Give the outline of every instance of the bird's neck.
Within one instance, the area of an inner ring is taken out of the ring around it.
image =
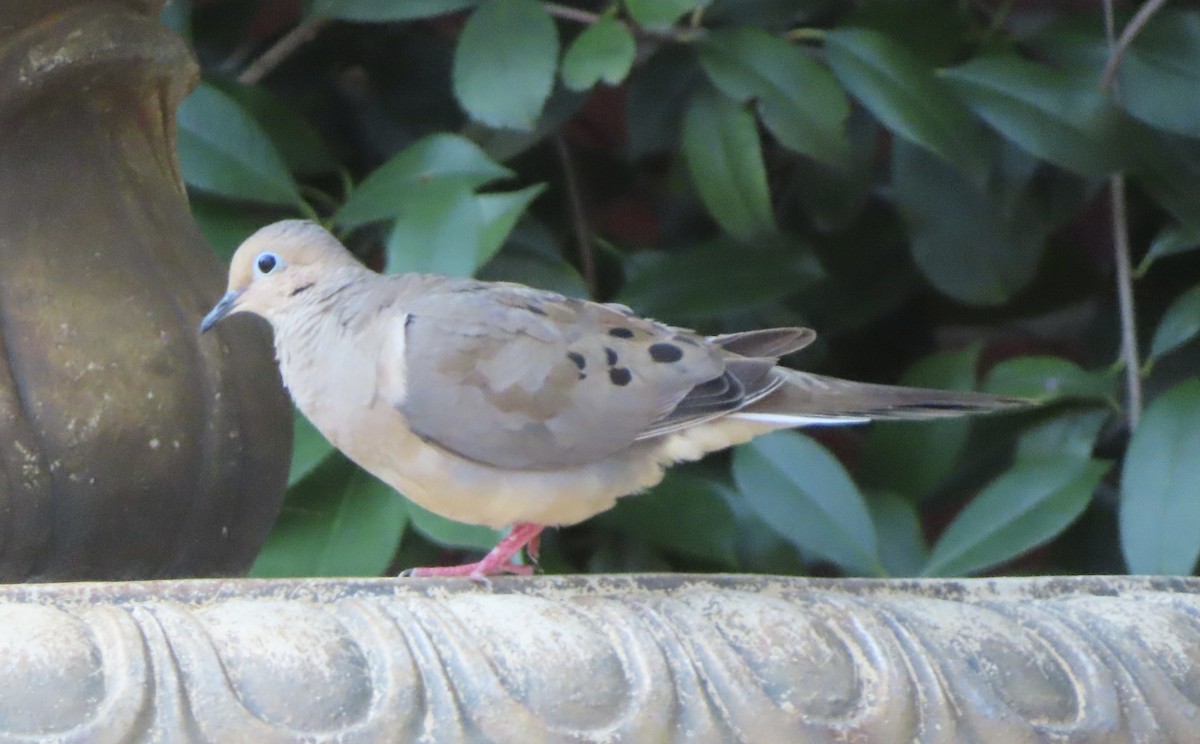
[[[286,310],[272,318],[276,355],[284,382],[291,390],[298,389],[297,381],[312,375],[323,377],[331,366],[342,367],[346,362],[343,341],[372,316],[371,310],[362,298],[370,296],[369,286],[382,277],[367,269],[347,267],[326,274],[321,281],[293,297]]]

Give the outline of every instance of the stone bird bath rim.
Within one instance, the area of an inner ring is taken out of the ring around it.
[[[11,661],[0,669],[0,742],[46,735],[69,741],[645,742],[865,741],[869,742],[1194,741],[1200,698],[1200,580],[1133,577],[946,580],[836,580],[743,576],[644,575],[496,578],[488,591],[462,579],[225,580],[0,586],[0,654]]]

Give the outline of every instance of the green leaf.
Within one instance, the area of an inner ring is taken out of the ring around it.
[[[333,447],[305,416],[298,411],[294,411],[294,430],[292,458],[287,482],[289,488],[295,485],[306,477],[331,455]]]
[[[738,570],[745,572],[800,575],[806,571],[806,565],[801,550],[777,532],[735,491],[728,502],[734,516],[734,528],[737,534],[736,549],[738,560]]]
[[[476,273],[477,278],[487,281],[508,281],[557,292],[572,297],[585,299],[589,296],[586,284],[576,269],[564,260],[553,237],[545,227],[529,219],[518,223],[500,252]]]
[[[727,499],[731,497],[729,489],[721,484],[686,471],[671,470],[663,481],[648,493],[619,499],[616,507],[598,518],[604,525],[645,542],[663,552],[722,564],[731,568],[737,565],[735,549],[738,535],[733,513]]]
[[[388,568],[404,534],[408,521],[406,504],[393,489],[364,472],[339,455],[329,458],[290,491],[276,526],[250,572],[255,577],[312,576],[377,576]]]
[[[236,249],[244,240],[263,225],[262,218],[248,212],[243,205],[208,197],[202,194],[198,194],[189,201],[193,217],[205,238],[222,260],[228,263]]]
[[[530,130],[534,128],[553,85],[559,48],[556,29],[553,22],[537,0],[485,0],[467,21],[461,33],[454,58],[453,87],[459,102],[472,118],[491,127]]]
[[[967,304],[994,305],[1006,302],[1035,277],[1050,225],[1046,221],[1006,211],[1002,201],[976,188],[962,173],[920,149],[897,142],[893,149],[893,196],[910,234],[912,255],[919,269],[932,285],[945,294]]]
[[[777,32],[781,34],[802,24],[817,21],[826,16],[830,9],[829,0],[713,0],[706,6],[703,17],[706,26],[715,28],[734,25],[753,26]]]
[[[734,478],[744,499],[767,523],[796,546],[822,556],[855,573],[878,575],[884,572],[878,554],[874,527],[864,499],[839,461],[812,439],[792,431],[781,431],[759,438],[735,450],[733,462]]]
[[[794,197],[800,206],[803,216],[819,234],[841,233],[854,225],[877,187],[875,149],[880,133],[880,128],[874,117],[859,107],[851,113],[847,123],[847,133],[851,146],[849,161],[835,167],[809,159],[796,159],[787,182],[780,190],[785,198]],[[788,201],[781,201],[780,206],[781,213],[788,208]]]
[[[491,160],[475,143],[457,135],[437,134],[418,140],[377,169],[356,189],[335,216],[337,224],[350,228],[374,221],[394,219],[387,242],[389,272],[422,271],[468,277],[493,256],[529,203],[543,190],[539,184],[515,192],[475,195],[472,190],[489,182],[513,176],[512,172]]]
[[[1190,575],[1200,555],[1200,426],[1200,380],[1190,379],[1161,395],[1148,406],[1130,441],[1123,467],[1120,491],[1119,521],[1122,550],[1130,572],[1140,574]]]
[[[202,83],[179,106],[177,117],[177,148],[185,182],[192,187],[229,198],[288,206],[298,206],[303,204],[296,184],[270,139],[259,124],[232,99],[209,84]]]
[[[260,86],[216,83],[220,90],[232,98],[254,117],[276,147],[285,164],[292,172],[304,176],[319,175],[337,171],[339,164],[317,132],[301,115],[281,99]]]
[[[471,276],[479,265],[477,260],[483,227],[480,211],[473,193],[448,185],[422,192],[422,197],[411,202],[409,210],[396,219],[386,240],[387,262],[387,273],[425,272],[462,277]]]
[[[1146,124],[1190,137],[1200,137],[1200,101],[1194,93],[1200,86],[1200,15],[1193,9],[1160,8],[1139,31],[1122,55],[1116,80],[1120,95],[1120,105]],[[1041,52],[1054,62],[1071,67],[1073,74],[1088,69],[1098,79],[1110,53],[1100,14],[1077,14],[1051,24],[1031,38]]]
[[[1148,125],[1172,131],[1185,137],[1200,137],[1200,97],[1196,96],[1196,90],[1200,89],[1200,14],[1192,8],[1161,8],[1136,36],[1122,57],[1117,76],[1121,91],[1121,105]]]
[[[678,147],[684,114],[693,97],[698,85],[704,81],[704,75],[697,62],[693,46],[667,45],[660,49],[645,62],[636,66],[629,77],[627,99],[629,138],[629,148],[634,157],[666,151],[675,151]]]
[[[973,111],[1004,136],[1036,156],[1082,174],[1105,175],[1125,165],[1121,143],[1122,114],[1096,87],[1094,83],[1057,69],[1012,55],[995,55],[974,59],[957,67],[943,71],[942,76]]]
[[[328,537],[318,558],[317,569],[321,575],[379,575],[388,567],[403,537],[408,521],[406,506],[395,490],[359,468],[355,468],[338,503],[329,527]]]
[[[1200,142],[1156,131],[1137,122],[1128,121],[1121,144],[1129,151],[1134,166],[1129,174],[1134,183],[1173,216],[1178,221],[1192,230],[1200,230],[1200,201],[1195,197],[1200,190]]]
[[[441,195],[456,191],[469,191],[495,180],[511,178],[514,174],[508,169],[494,162],[474,143],[460,136],[449,134],[434,134],[413,143],[375,170],[355,190],[334,216],[335,222],[348,229],[370,222],[394,218],[409,211],[429,205],[429,191]]]
[[[442,545],[450,547],[487,551],[496,545],[503,536],[501,532],[487,527],[456,522],[429,511],[409,500],[407,507],[412,526],[424,536]]]
[[[476,269],[486,264],[502,246],[518,220],[528,206],[546,187],[542,184],[536,184],[514,192],[481,194],[476,197],[476,206],[478,210],[481,227],[475,260]]]
[[[756,99],[762,121],[784,146],[835,167],[845,167],[851,157],[845,127],[850,108],[845,95],[831,74],[786,40],[756,29],[738,28],[710,33],[699,44],[700,61],[712,82],[726,95],[740,102]]]
[[[565,127],[570,120],[578,114],[589,97],[586,93],[575,92],[562,85],[553,90],[543,109],[540,117],[531,130],[523,131],[512,129],[493,129],[477,122],[469,122],[461,128],[461,133],[478,143],[489,156],[499,162],[508,162],[544,142]]]
[[[1109,48],[1105,33],[1103,17],[1098,13],[1072,13],[1061,15],[1020,40],[1036,49],[1038,58],[1044,58],[1057,67],[1068,70],[1077,75],[1090,77],[1095,86],[1099,89],[1103,69],[1108,60]],[[1115,19],[1120,27],[1130,17],[1118,15]]]
[[[839,19],[839,25],[871,29],[885,34],[928,67],[937,68],[957,62],[977,44],[982,47],[983,43],[969,7],[961,4],[952,8],[943,0],[904,0],[904,2],[877,2],[853,3],[848,14]]]
[[[637,309],[639,313],[667,318],[700,318],[745,310],[777,300],[811,285],[822,277],[823,273],[812,251],[805,246],[772,241],[752,249],[729,239],[718,239],[687,250],[642,252],[630,258],[626,264],[627,282],[615,300]]]
[[[1008,561],[1050,540],[1069,526],[1089,504],[1094,490],[1111,466],[1109,462],[1079,459],[1070,455],[1033,462],[1021,462],[989,484],[951,523],[937,542],[922,574],[928,576],[954,576],[974,573]]]
[[[901,493],[912,501],[931,496],[941,481],[951,473],[965,446],[970,423],[966,418],[936,421],[879,422],[872,425],[863,449],[859,471],[861,481],[868,486]],[[953,390],[974,390],[981,346],[974,345],[959,351],[939,352],[928,356],[914,364],[900,380],[901,385]]]
[[[670,26],[685,13],[702,6],[707,5],[710,0],[624,0],[626,8],[634,21],[641,26],[651,28],[664,28]]]
[[[1185,292],[1174,300],[1164,314],[1153,336],[1148,361],[1154,360],[1192,340],[1200,331],[1200,284]]]
[[[1015,458],[1020,463],[1036,462],[1046,459],[1060,459],[1066,457],[1073,457],[1081,461],[1090,459],[1100,432],[1105,422],[1110,416],[1110,412],[1105,410],[1073,410],[1035,425],[1019,436]]]
[[[621,83],[628,74],[632,66],[636,51],[634,39],[624,25],[615,19],[604,17],[584,30],[572,43],[563,56],[560,75],[566,86],[577,91],[587,90],[601,80],[612,86]]]
[[[693,183],[708,211],[726,232],[743,241],[750,241],[776,231],[766,178],[766,173],[755,121],[752,115],[741,106],[709,88],[697,93],[685,114],[683,128],[683,153]]]
[[[907,498],[891,492],[877,492],[871,494],[867,500],[875,530],[878,536],[880,556],[888,576],[901,577],[918,575],[928,558],[928,550],[923,537],[920,516],[912,502]]]
[[[1144,257],[1138,267],[1137,274],[1141,276],[1147,273],[1153,262],[1161,258],[1200,248],[1200,226],[1172,224],[1165,227],[1156,235]]]
[[[1115,393],[1115,379],[1110,372],[1087,372],[1073,362],[1062,358],[1049,356],[1024,356],[1003,361],[993,367],[987,377],[984,390],[992,394],[1032,398],[1042,401],[1065,399],[1085,399],[1105,401],[1113,400]]]
[[[395,220],[386,242],[388,259],[387,268],[390,273],[415,272],[437,273],[452,276],[471,276],[494,255],[527,205],[543,189],[539,184],[516,192],[497,194],[475,195],[453,183],[444,183],[436,187],[426,184],[419,199],[416,192],[409,195],[409,209]]]
[[[982,184],[988,172],[992,145],[968,110],[955,98],[929,67],[906,49],[885,35],[873,30],[842,28],[828,33],[825,38],[826,55],[832,71],[847,89],[888,128],[900,136],[936,154],[963,172],[971,183]]]
[[[442,15],[478,5],[479,0],[312,0],[311,15],[357,21],[396,21],[417,19]]]

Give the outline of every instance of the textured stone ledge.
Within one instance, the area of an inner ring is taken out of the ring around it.
[[[500,578],[489,588],[448,580],[245,580],[0,586],[0,741],[379,742],[740,741],[1103,742],[1200,740],[1200,581],[1117,577],[948,581],[842,581],[734,576]]]

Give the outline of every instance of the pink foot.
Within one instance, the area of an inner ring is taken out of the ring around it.
[[[533,571],[532,567],[513,564],[510,560],[528,545],[535,556],[543,526],[529,523],[518,523],[481,561],[455,566],[414,568],[403,572],[400,576],[417,577],[444,577],[465,576],[477,581],[487,581],[487,577],[500,574],[530,575]]]

